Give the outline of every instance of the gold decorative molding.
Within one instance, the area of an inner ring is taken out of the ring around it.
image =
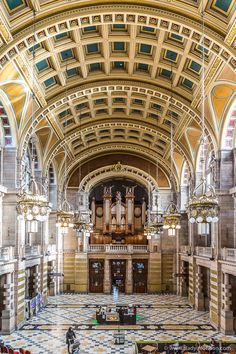
[[[236,35],[236,19],[235,21],[225,40],[225,43],[228,45],[234,47],[232,48],[236,48],[236,37],[235,39]]]

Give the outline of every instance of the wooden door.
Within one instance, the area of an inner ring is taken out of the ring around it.
[[[89,291],[95,293],[102,293],[103,291],[104,271],[104,260],[90,260],[89,263]]]
[[[119,291],[121,292],[125,292],[125,288],[126,270],[126,261],[124,260],[111,260],[111,285],[113,286],[117,286]]]
[[[147,272],[148,264],[147,260],[133,260],[133,292],[136,293],[146,293],[147,291]]]

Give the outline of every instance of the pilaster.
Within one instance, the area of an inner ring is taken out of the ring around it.
[[[201,266],[197,265],[196,268],[196,273],[195,278],[196,282],[195,293],[195,306],[196,310],[200,311],[204,311],[205,310],[204,305],[204,301],[203,284],[203,275],[201,271]]]
[[[225,334],[234,334],[234,318],[233,311],[231,311],[231,303],[232,305],[231,298],[231,287],[229,278],[229,274],[225,273],[223,273],[223,281],[221,287],[221,293],[222,297],[221,302],[221,316],[220,323],[221,331]]]
[[[111,276],[110,272],[111,274],[110,267],[110,261],[109,259],[105,259],[104,264],[104,293],[106,294],[110,294],[111,290]]]
[[[126,275],[126,291],[125,289],[126,294],[132,294],[133,292],[133,273],[132,258],[131,258],[127,260]]]
[[[4,310],[2,310],[2,333],[9,334],[15,329],[15,325],[14,304],[14,290],[13,273],[7,273],[5,278],[4,291],[3,295],[4,299],[3,300],[4,306]]]

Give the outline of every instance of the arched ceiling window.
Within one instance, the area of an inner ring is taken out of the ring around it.
[[[190,174],[189,167],[186,161],[183,164],[181,178],[181,185],[186,186],[188,186],[189,182],[189,178]]]
[[[51,163],[49,167],[48,174],[49,181],[49,185],[54,185],[55,183],[55,178],[54,169],[52,163]]]

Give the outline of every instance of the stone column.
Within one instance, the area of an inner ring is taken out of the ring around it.
[[[12,332],[15,328],[15,324],[14,309],[13,311],[14,305],[14,292],[13,277],[13,273],[7,273],[6,276],[4,287],[4,294],[3,292],[4,299],[3,301],[4,305],[4,309],[2,312],[2,332],[8,334]]]
[[[9,147],[3,149],[3,164],[2,179],[4,186],[12,190],[16,189],[16,180],[17,170],[16,172],[17,166],[17,159],[16,154],[17,156],[17,151],[15,147]]]
[[[126,294],[132,294],[133,292],[133,271],[132,262],[132,258],[131,258],[127,260],[126,275],[126,284],[125,288]]]
[[[231,298],[232,294],[231,291],[231,287],[229,279],[229,274],[225,273],[223,273],[223,279],[221,287],[221,297],[222,295],[221,302],[221,314],[220,323],[221,331],[225,334],[234,334],[234,318],[233,311],[231,311],[231,303],[232,305]]]
[[[110,294],[111,290],[111,283],[110,266],[110,261],[109,259],[105,259],[104,264],[104,293],[106,294]]]
[[[80,253],[83,247],[83,241],[81,237],[82,236],[77,236],[77,249],[79,253]]]
[[[179,243],[180,245],[179,238],[179,230],[176,230],[176,251],[175,255],[176,261],[176,273],[181,273],[181,267],[180,256],[179,252],[180,248]],[[177,295],[180,295],[180,291],[181,283],[182,278],[178,276],[176,278],[176,285]],[[174,285],[174,282],[173,283]]]
[[[85,231],[82,232],[83,234],[82,238],[83,236],[83,252],[86,253],[87,253],[88,247],[88,238]]]
[[[91,219],[93,224],[95,227],[96,221],[96,204],[95,197],[92,198],[91,207],[92,216]]]
[[[179,288],[180,292],[179,295],[182,296],[188,296],[187,291],[186,276],[181,276],[179,281],[180,289]],[[184,265],[184,261],[181,260],[180,263],[180,273],[182,274],[186,274],[186,270]]]
[[[49,291],[49,295],[51,296],[55,296],[56,294],[56,281],[55,276],[50,276],[49,290],[47,291]],[[56,262],[57,261],[53,260],[51,261],[51,265],[49,265],[48,270],[49,273],[55,273],[56,271]]]
[[[146,221],[146,203],[144,198],[142,198],[142,210],[141,219],[142,225],[144,225]]]
[[[40,275],[39,265],[36,265],[34,271],[33,275],[34,279],[34,289],[36,294],[38,294],[39,293],[41,289],[40,288],[40,279],[41,273]]]
[[[195,304],[196,310],[200,311],[204,311],[204,301],[203,284],[203,276],[201,270],[201,266],[197,265],[196,268],[196,279],[195,296]]]
[[[7,191],[7,189],[1,185],[0,186],[0,247],[1,247],[3,243],[2,235],[3,233],[2,234],[3,218],[3,199],[4,195]]]

